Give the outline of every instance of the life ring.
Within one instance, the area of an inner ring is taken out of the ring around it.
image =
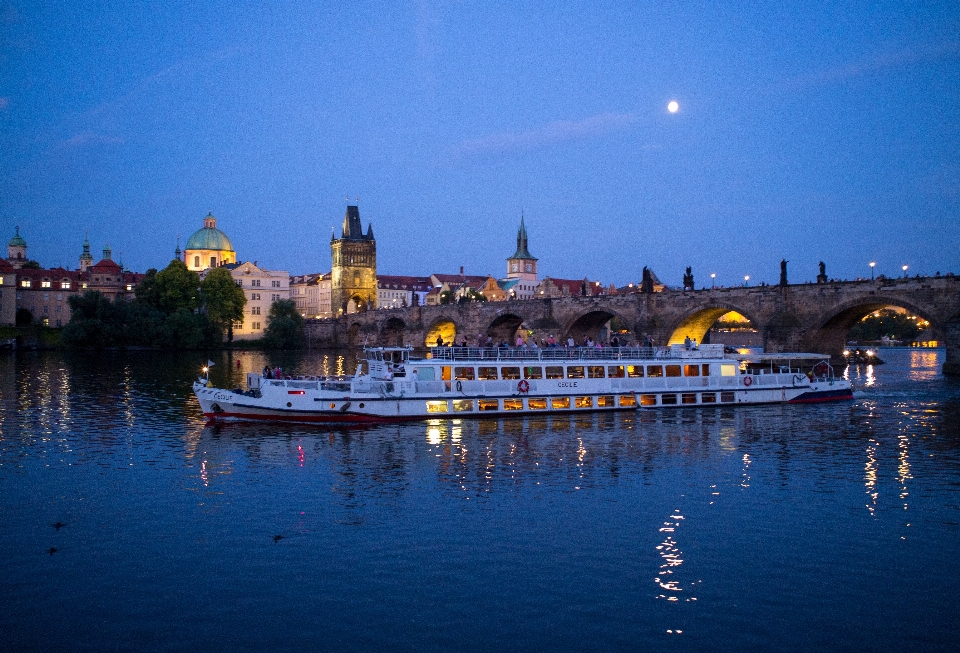
[[[748,375],[743,378],[743,382],[744,386],[748,386],[752,385],[753,381],[753,377]]]
[[[525,378],[518,383],[518,390],[522,393],[526,393],[529,391],[530,385],[529,383]]]
[[[456,389],[458,392],[462,392],[462,383],[459,379],[456,383]]]

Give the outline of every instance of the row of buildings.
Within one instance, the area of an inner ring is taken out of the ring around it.
[[[497,278],[492,275],[466,275],[461,266],[459,273],[412,276],[381,275],[377,273],[376,242],[371,223],[364,232],[357,206],[347,206],[339,239],[331,233],[331,270],[292,276],[285,270],[274,270],[259,266],[257,261],[240,261],[228,236],[218,228],[216,218],[210,213],[203,220],[203,226],[189,237],[183,252],[178,245],[174,256],[202,276],[212,268],[225,267],[244,291],[247,300],[243,322],[234,323],[234,339],[258,338],[263,334],[271,304],[281,299],[292,299],[305,319],[325,319],[356,312],[471,300],[501,301],[632,292],[632,288],[603,287],[598,280],[539,278],[538,259],[529,253],[527,232],[522,216],[518,230],[516,251],[506,259],[506,276]],[[94,264],[89,244],[85,239],[77,270],[43,269],[28,264],[27,246],[18,229],[9,243],[7,261],[0,260],[0,324],[14,324],[18,310],[29,310],[33,320],[52,327],[64,326],[69,320],[68,295],[97,289],[112,299],[131,297],[143,274],[128,271],[112,260],[109,246],[104,247],[103,258]]]

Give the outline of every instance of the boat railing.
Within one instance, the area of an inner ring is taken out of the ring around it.
[[[517,347],[431,347],[429,351],[432,359],[448,361],[475,361],[479,360],[508,361],[605,360],[645,360],[668,359],[723,358],[723,345],[701,345],[695,349],[675,345],[668,347],[554,347],[539,348]]]

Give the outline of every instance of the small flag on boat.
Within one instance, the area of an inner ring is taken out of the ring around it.
[[[207,365],[207,367],[212,367],[216,364],[211,360],[208,360]]]

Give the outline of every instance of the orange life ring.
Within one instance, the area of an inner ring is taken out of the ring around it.
[[[529,390],[529,382],[525,379],[518,382],[518,390],[522,393],[527,393]]]
[[[743,378],[743,382],[744,386],[748,386],[752,385],[753,381],[752,376],[747,375]]]

